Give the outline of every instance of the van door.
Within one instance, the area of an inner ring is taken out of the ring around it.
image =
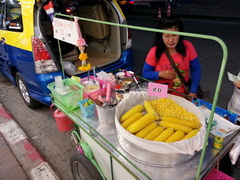
[[[5,1],[1,1],[0,4],[0,69],[3,73],[9,77],[10,73],[8,63],[9,59],[8,52],[8,47],[6,43],[6,32],[7,34],[6,27],[6,22],[7,18],[6,13],[6,3]]]
[[[20,35],[20,34],[23,30],[22,23],[21,8],[21,4],[19,0],[0,0],[0,71],[4,73],[11,81],[14,81],[15,75],[12,74],[12,68],[15,64],[17,54],[16,47],[17,39],[19,39]]]
[[[6,75],[10,73],[8,66],[9,57],[8,54],[8,48],[6,44],[5,34],[7,33],[2,33],[0,29],[0,35],[1,33],[0,38],[0,66],[1,72],[2,70],[5,75],[6,73]]]

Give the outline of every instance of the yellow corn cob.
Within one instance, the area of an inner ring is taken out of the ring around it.
[[[150,101],[152,105],[155,109],[160,117],[165,116],[171,116],[186,120],[199,122],[199,120],[195,114],[186,110],[186,109],[179,105],[174,101],[170,99],[166,98],[161,98],[159,99]]]
[[[144,108],[144,106],[140,104],[133,107],[133,108],[128,111],[123,115],[121,116],[120,121],[121,122],[125,121],[125,120],[133,115],[137,112],[142,112]]]
[[[189,139],[196,135],[200,130],[199,129],[195,129],[190,132],[185,136],[180,140],[182,140]]]
[[[165,142],[174,132],[172,128],[168,128],[164,130],[161,134],[156,137],[153,141],[158,141]]]
[[[164,131],[164,128],[160,126],[157,127],[148,133],[144,138],[145,139],[149,140],[153,140],[154,139]]]
[[[136,121],[127,128],[128,131],[132,133],[136,133],[141,130],[156,119],[155,115],[151,113],[147,113],[147,114],[143,116],[143,117]]]
[[[157,125],[155,122],[153,122],[151,123],[137,133],[135,135],[141,138],[143,138],[145,136],[151,131],[158,126]]]
[[[185,136],[184,132],[182,131],[177,131],[171,135],[165,142],[168,143],[179,141]]]
[[[156,117],[157,121],[159,118],[159,116],[153,107],[150,101],[144,100],[144,107],[148,113],[153,113]]]
[[[122,125],[125,129],[133,123],[142,117],[143,117],[143,114],[140,112],[138,112],[136,113],[127,119],[122,123]]]
[[[183,133],[188,133],[193,130],[192,128],[179,124],[174,122],[166,121],[160,121],[159,125],[169,128],[173,128],[175,130],[179,130],[185,132]]]
[[[165,116],[164,116],[160,118],[162,119],[160,120],[165,121],[175,122],[189,127],[190,127],[194,129],[199,128],[201,127],[201,123],[199,122],[190,121],[182,119],[180,119],[175,117]]]

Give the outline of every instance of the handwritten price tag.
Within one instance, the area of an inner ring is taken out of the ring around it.
[[[156,96],[162,98],[166,98],[167,96],[168,89],[168,85],[156,83],[148,83],[148,94],[152,96]]]

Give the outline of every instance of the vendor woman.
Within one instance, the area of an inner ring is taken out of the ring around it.
[[[195,49],[191,42],[183,40],[183,36],[178,35],[174,34],[162,33],[156,33],[155,38],[154,46],[150,50],[147,55],[145,63],[143,69],[143,77],[147,79],[152,80],[158,83],[168,84],[168,87],[182,93],[187,94],[187,93],[176,73],[173,69],[169,60],[164,52],[167,50],[173,59],[179,70],[182,74],[186,82],[188,82],[191,76],[191,85],[189,90],[188,95],[192,97],[197,98],[198,89],[200,81],[201,75],[201,69],[197,54]],[[166,30],[171,31],[183,31],[182,21],[176,17],[172,16],[168,16],[161,19],[158,25],[158,29]],[[180,96],[185,96],[176,92],[169,90],[169,93]]]

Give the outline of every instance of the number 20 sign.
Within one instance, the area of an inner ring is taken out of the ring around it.
[[[152,96],[156,96],[161,98],[165,98],[167,97],[168,85],[156,83],[150,83],[152,82],[148,83],[148,94]]]

